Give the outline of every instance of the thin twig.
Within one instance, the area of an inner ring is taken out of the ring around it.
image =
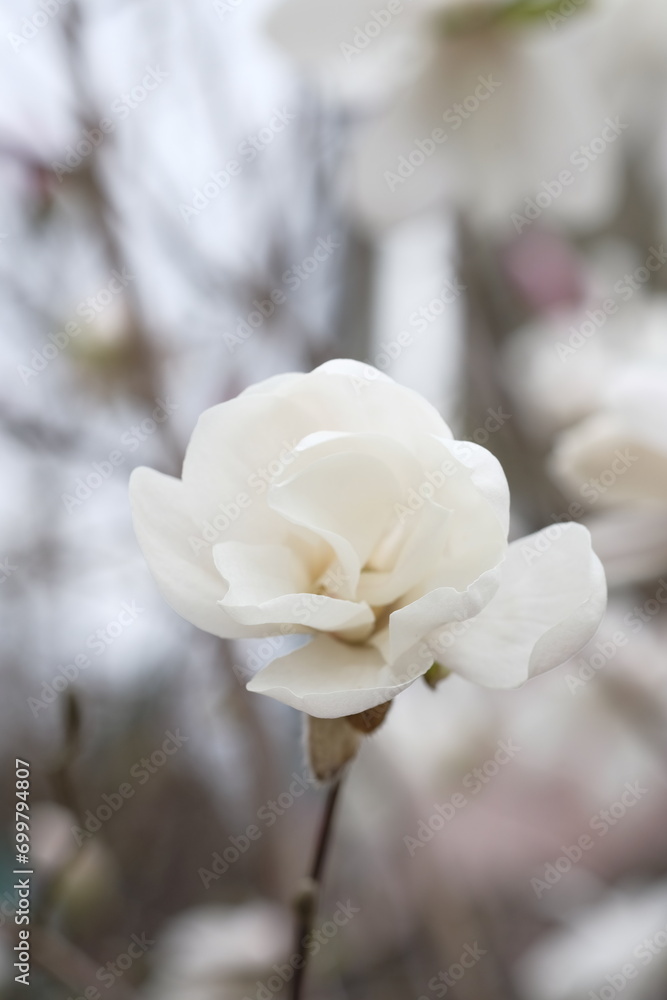
[[[335,809],[341,786],[341,779],[337,778],[330,786],[320,827],[314,860],[308,880],[307,888],[298,903],[299,916],[297,923],[297,934],[295,952],[298,956],[299,960],[296,966],[292,987],[292,1000],[301,1000],[307,960],[306,946],[316,912],[322,875],[331,839]]]

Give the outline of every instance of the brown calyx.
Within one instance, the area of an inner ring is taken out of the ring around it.
[[[349,715],[345,717],[346,722],[352,726],[355,730],[367,735],[375,731],[383,722],[391,706],[392,702],[391,700],[377,706],[356,714]]]

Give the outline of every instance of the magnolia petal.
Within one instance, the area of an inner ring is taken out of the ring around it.
[[[378,228],[452,202],[468,210],[473,225],[482,223],[487,231],[507,231],[511,213],[522,210],[526,191],[537,190],[543,177],[550,176],[561,155],[563,136],[567,133],[572,150],[594,133],[595,122],[604,119],[604,103],[586,75],[586,49],[594,39],[585,33],[558,39],[556,32],[538,46],[522,30],[498,31],[492,42],[486,32],[439,40],[437,27],[424,18],[423,33],[432,43],[421,61],[421,71],[382,115],[378,115],[360,132],[351,171],[357,216]],[[600,225],[616,205],[620,188],[620,154],[612,149],[599,163],[600,170],[585,172],[579,183],[564,191],[548,210],[573,222],[579,214],[590,225]],[[451,113],[473,94],[480,99],[473,114],[468,115],[462,129]],[[539,143],[534,142],[536,121],[551,121]]]
[[[346,359],[336,359],[319,366],[301,380],[276,384],[272,391],[275,396],[287,396],[294,405],[307,410],[311,417],[309,432],[320,430],[359,433],[375,433],[387,436],[413,450],[419,446],[425,434],[452,439],[452,433],[439,412],[418,393],[395,382],[371,365]]]
[[[283,519],[271,512],[266,502],[269,485],[290,475],[296,447],[306,436],[320,432],[374,433],[389,436],[412,450],[426,434],[450,438],[451,432],[436,410],[415,392],[397,384],[371,366],[342,359],[326,363],[310,373],[279,376],[257,384],[238,397],[208,409],[200,416],[187,449],[183,467],[183,482],[192,514],[198,520],[199,535],[211,545],[228,539],[279,543],[284,533]]]
[[[506,536],[509,529],[510,494],[505,473],[498,459],[487,449],[475,443],[467,441],[441,440],[440,445],[451,454],[453,458],[468,470],[470,481],[493,510]]]
[[[599,503],[604,506],[626,503],[656,503],[667,507],[667,451],[656,450],[651,442],[646,443],[632,434],[625,421],[610,413],[602,413],[589,418],[562,435],[552,457],[551,468],[555,476],[571,494],[592,503]]]
[[[425,672],[434,660],[423,655],[426,638],[436,629],[458,622],[462,622],[477,616],[492,599],[500,583],[500,568],[493,568],[483,574],[463,591],[450,587],[440,587],[430,591],[416,600],[393,612],[389,619],[389,656],[395,671],[402,674],[414,668],[416,658],[419,663],[419,672]]]
[[[196,554],[191,542],[197,539],[196,525],[189,513],[182,481],[145,467],[133,469],[130,479],[130,497],[135,532],[146,561],[164,598],[177,613],[200,629],[221,637],[236,638],[269,634],[265,631],[248,629],[234,622],[218,603],[224,595],[225,586],[214,566],[210,551],[207,547],[201,547]]]
[[[266,26],[268,33],[285,52],[327,89],[333,89],[332,97],[345,100],[369,100],[385,96],[398,86],[409,74],[420,48],[415,53],[416,43],[415,32],[410,29],[415,18],[410,5],[400,5],[396,11],[379,10],[372,0],[320,0],[316,5],[307,0],[283,0],[269,12]],[[364,25],[369,23],[374,34],[370,45],[365,40]]]
[[[275,659],[248,682],[247,690],[264,694],[317,718],[336,718],[359,713],[388,701],[409,685],[413,679],[397,681],[391,669],[379,651],[372,646],[346,644],[326,635],[318,635],[310,642],[286,656]]]
[[[422,591],[447,585],[463,592],[486,572],[499,565],[505,554],[507,546],[507,529],[504,522],[505,518],[499,519],[498,504],[480,489],[474,478],[474,471],[461,465],[458,472],[450,476],[438,496],[438,502],[452,510],[450,528],[439,566],[433,577],[422,585]],[[498,489],[502,490],[502,479]]]
[[[397,385],[392,378],[372,365],[349,358],[336,358],[327,361],[311,371],[310,375],[343,376],[351,380],[362,379],[369,380],[373,382],[382,382],[388,385]]]
[[[306,528],[329,544],[338,558],[344,572],[340,594],[343,598],[355,595],[361,569],[385,532],[395,519],[394,506],[401,496],[401,486],[385,463],[369,455],[344,452],[326,457],[307,465],[303,470],[283,483],[272,486],[269,492],[269,506],[289,522]]]
[[[216,545],[212,551],[216,567],[230,587],[221,603],[227,607],[250,605],[260,605],[282,596],[306,591],[311,581],[308,567],[293,549],[282,545],[252,545],[240,542],[227,542]]]
[[[357,591],[357,597],[374,607],[391,605],[417,585],[424,577],[430,575],[438,562],[449,531],[452,512],[429,500],[410,520],[406,514],[405,539],[392,569],[384,571],[366,571],[362,574]]]
[[[275,394],[249,393],[213,407],[201,414],[192,435],[183,464],[183,482],[190,508],[197,519],[202,537],[213,543],[234,539],[265,542],[279,542],[284,531],[282,519],[271,512],[266,502],[269,486],[276,476],[287,475],[293,458],[292,450],[304,434],[312,430],[311,416],[291,400]]]
[[[311,571],[302,558],[290,547],[277,545],[253,545],[237,542],[228,542],[215,545],[213,552],[216,568],[229,585],[229,589],[219,603],[233,620],[245,625],[291,624],[306,629],[340,631],[373,625],[374,615],[368,605],[310,593]]]
[[[402,163],[415,147],[416,137],[427,137],[438,130],[444,135],[443,116],[458,96],[442,65],[443,53],[439,46],[434,46],[425,34],[423,38],[420,71],[407,80],[397,99],[389,104],[383,114],[375,116],[359,134],[352,150],[351,177],[351,195],[363,221],[375,228],[383,228],[444,203],[451,190],[449,182],[453,181],[451,147],[454,137],[449,134],[448,141],[432,142],[432,151],[422,157],[420,165],[405,177],[400,172]],[[480,105],[477,113],[483,113],[484,106]]]
[[[502,582],[495,596],[475,618],[441,631],[430,638],[429,645],[434,654],[446,667],[479,684],[496,688],[512,688],[537,675],[562,663],[579,650],[594,636],[606,609],[606,583],[602,565],[592,549],[589,531],[575,522],[552,526],[511,544],[502,567]]]
[[[598,511],[587,523],[591,535],[593,546],[604,567],[609,587],[622,586],[655,580],[667,571],[667,507],[652,510],[642,507],[632,507]]]
[[[610,410],[618,415],[628,431],[628,436],[639,441],[662,456],[667,462],[667,442],[664,431],[667,424],[667,372],[662,364],[651,365],[645,362],[636,363],[612,380],[606,391],[606,403]],[[662,343],[664,327],[667,317],[664,306],[655,304],[653,321]]]
[[[295,459],[293,470],[295,474],[314,461],[335,455],[350,454],[369,456],[378,461],[384,463],[406,492],[410,487],[418,488],[424,480],[424,470],[412,451],[405,445],[384,433],[374,432],[352,432],[332,431],[313,433],[304,438],[294,449]]]
[[[417,512],[407,506],[410,496],[418,495],[428,481],[424,468],[406,446],[382,433],[316,432],[303,439],[295,450],[294,472],[297,476],[303,471],[306,478],[319,476],[317,484],[329,518],[332,499],[339,512],[352,496],[352,489],[345,486],[345,478],[350,476],[349,462],[356,462],[354,490],[362,493],[362,499],[353,509],[354,523],[358,520],[360,508],[369,507],[368,524],[360,523],[355,531],[361,530],[360,544],[355,546],[361,563],[366,565],[357,590],[357,598],[375,606],[391,604],[434,571],[444,544],[450,512],[431,500],[419,499],[424,507]],[[331,466],[332,486],[328,485],[313,462],[337,455],[340,465]],[[441,465],[443,452],[448,457],[450,440],[438,438],[437,447]],[[336,490],[344,493],[343,502],[336,500]],[[377,504],[372,509],[373,492],[378,494]],[[382,467],[391,470],[392,482]],[[312,531],[317,531],[313,522],[307,522]],[[274,487],[278,494],[284,486]],[[366,484],[366,480],[371,480],[371,489]],[[384,510],[384,519],[378,515]]]
[[[410,495],[408,505],[402,509],[401,516],[405,519],[423,517],[427,497],[452,513],[442,547],[433,547],[439,561],[434,565],[424,564],[424,572],[411,591],[402,596],[401,603],[405,605],[413,603],[430,592],[445,587],[464,592],[488,571],[499,565],[506,552],[509,514],[509,491],[504,473],[498,461],[485,449],[469,442],[458,442],[432,437],[429,443],[422,482],[417,491]]]

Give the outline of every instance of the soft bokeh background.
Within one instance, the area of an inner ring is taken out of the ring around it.
[[[367,741],[346,785],[316,926],[323,931],[306,990],[312,998],[575,1000],[588,997],[660,1000],[667,990],[667,255],[667,19],[662,0],[438,2],[211,0],[1,0],[0,229],[2,523],[0,527],[2,818],[0,842],[0,997],[26,995],[13,981],[14,758],[32,763],[33,961],[30,995],[45,1000],[109,997],[143,1000],[261,1000],[282,994],[291,944],[291,899],[309,861],[323,798],[305,770],[298,713],[244,690],[243,680],[276,652],[270,643],[226,644],[190,628],[158,596],[131,532],[127,476],[139,463],[177,474],[197,414],[262,378],[344,355],[370,362],[423,392],[450,420],[457,435],[488,446],[503,461],[512,488],[515,537],[565,518],[588,523],[608,572],[611,606],[599,636],[572,662],[516,692],[493,694],[451,677],[434,692],[419,683],[398,698],[379,733]]]

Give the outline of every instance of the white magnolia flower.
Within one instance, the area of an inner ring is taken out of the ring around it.
[[[184,912],[171,921],[157,942],[151,961],[153,971],[141,996],[142,1000],[239,1000],[257,993],[258,980],[266,982],[265,995],[271,995],[277,990],[269,988],[276,982],[284,986],[276,971],[292,968],[284,963],[291,947],[290,914],[279,905],[261,899],[236,906],[204,906]]]
[[[608,273],[584,275],[588,286],[584,302],[578,306],[542,316],[514,333],[503,350],[502,376],[526,432],[533,437],[545,440],[607,407],[617,394],[614,386],[618,379],[625,379],[629,370],[653,368],[667,369],[667,296],[636,291],[631,281],[638,272],[643,280],[650,271],[622,249],[612,257],[611,274],[619,278],[615,281]],[[652,271],[664,266],[667,255],[662,245],[646,257]]]
[[[387,702],[437,662],[473,681],[492,687],[513,687],[567,659],[595,634],[606,604],[605,578],[586,529],[576,524],[557,525],[507,546],[509,491],[499,462],[481,446],[455,441],[440,415],[422,398],[369,366],[350,361],[333,361],[307,374],[283,374],[247,389],[239,397],[205,411],[196,426],[185,457],[182,481],[144,467],[133,471],[130,487],[136,532],[149,565],[165,598],[182,616],[208,632],[230,638],[302,633],[311,641],[271,662],[247,686],[323,720],[361,713]]]
[[[651,510],[661,509],[667,514],[667,366],[637,365],[617,375],[610,383],[598,410],[560,435],[553,454],[552,467],[563,483],[577,491],[583,482],[589,485],[588,499],[603,506],[640,505]]]
[[[645,363],[614,373],[597,411],[561,434],[557,439],[551,462],[552,471],[568,494],[577,498],[583,510],[595,513],[590,525],[604,562],[614,583],[633,582],[659,575],[667,566],[667,363]]]
[[[585,518],[610,584],[622,584],[651,579],[663,573],[667,565],[667,358],[667,297],[635,290],[637,276],[644,281],[649,271],[664,265],[665,251],[662,245],[651,252],[639,268],[624,256],[610,272],[619,279],[600,282],[580,308],[542,319],[515,333],[506,347],[503,362],[503,377],[514,402],[514,409],[526,431],[551,449],[550,470],[567,497],[569,517]]]
[[[568,17],[554,13],[560,6],[523,0],[397,0],[381,4],[371,0],[284,0],[272,11],[268,32],[307,71],[363,116],[371,112],[353,145],[350,184],[354,205],[372,225],[382,225],[449,202],[465,208],[474,221],[518,232],[546,210],[576,226],[595,225],[612,211],[621,190],[620,155],[627,123],[614,117],[617,113],[602,85],[603,38],[610,12],[605,4],[592,10],[572,5]],[[524,221],[512,219],[513,212],[525,216]]]
[[[666,932],[665,905],[667,901],[667,884],[663,881],[652,884],[633,886],[629,889],[611,889],[599,895],[595,904],[559,915],[559,926],[540,937],[521,958],[517,970],[518,996],[531,1000],[579,1000],[583,998],[623,996],[624,1000],[643,1000],[661,995],[667,969],[667,953],[663,950]]]

